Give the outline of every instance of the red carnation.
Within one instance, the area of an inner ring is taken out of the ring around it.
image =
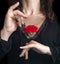
[[[38,27],[34,25],[29,25],[24,28],[24,32],[30,36],[28,37],[33,37],[36,32],[38,31]]]

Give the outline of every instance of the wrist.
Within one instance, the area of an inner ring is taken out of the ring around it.
[[[1,39],[6,40],[4,41],[8,41],[8,39],[11,34],[8,32],[7,31],[5,28],[3,28],[0,33]]]
[[[39,43],[37,44],[36,44],[35,48],[39,50],[40,52],[40,53],[44,54],[51,55],[51,52],[49,47],[41,44]]]
[[[51,52],[49,47],[47,45],[47,54],[50,55],[51,55]]]

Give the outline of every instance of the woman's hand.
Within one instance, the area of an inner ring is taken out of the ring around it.
[[[51,52],[49,47],[39,43],[33,40],[31,40],[27,45],[19,47],[22,49],[30,49],[30,48],[41,54],[46,54],[51,55]]]
[[[14,9],[19,6],[19,2],[17,2],[17,3],[13,5],[9,8],[5,17],[4,25],[2,30],[1,31],[1,38],[5,40],[8,40],[9,36],[17,29],[17,24],[16,19],[20,25],[21,24],[21,20],[20,17],[26,17],[26,15],[24,15],[21,11],[17,10]]]

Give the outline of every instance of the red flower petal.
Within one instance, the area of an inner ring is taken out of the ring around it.
[[[38,27],[34,25],[29,25],[25,27],[24,30],[25,33],[30,33],[33,32],[31,33],[36,32],[38,31]]]

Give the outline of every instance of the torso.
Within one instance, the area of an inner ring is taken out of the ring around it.
[[[31,36],[36,36],[36,35],[39,31],[44,23],[45,19],[45,17],[41,14],[37,14],[39,15],[32,15],[27,18],[21,18],[22,24],[25,24],[25,27],[33,25],[33,26],[37,27],[37,31],[36,33],[35,31],[34,34]],[[28,35],[27,38],[30,38]],[[33,27],[32,30],[34,30]],[[30,30],[30,29],[29,28],[29,30]],[[24,31],[24,30],[23,29],[23,31]],[[25,32],[25,34],[26,34],[26,33]]]
[[[25,57],[21,58],[19,57],[21,50],[19,47],[20,47],[22,43],[22,46],[24,42],[24,45],[27,41],[28,43],[28,40],[24,35],[22,32],[20,35],[19,31],[20,33],[20,30],[17,30],[14,35],[13,38],[13,44],[12,42],[13,46],[13,47],[8,55],[8,60],[9,64],[39,64],[37,63],[42,64],[54,64],[52,63],[52,59],[49,55],[45,55],[39,54],[31,49],[30,48],[29,55],[29,59],[27,61],[23,58]],[[41,33],[39,33],[39,34],[34,40],[45,45],[52,46],[55,44],[56,44],[57,40],[55,39],[58,31],[57,32],[58,27],[56,27],[56,23],[51,23],[46,20],[46,24],[42,30],[41,29]],[[47,22],[48,22],[48,23],[47,24]],[[53,26],[52,27],[52,25],[53,25]],[[54,41],[54,42],[53,43],[53,41]]]

